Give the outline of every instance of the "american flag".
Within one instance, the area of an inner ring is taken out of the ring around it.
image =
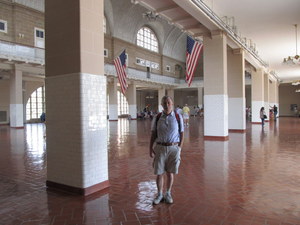
[[[114,63],[116,70],[118,78],[121,88],[122,93],[125,95],[126,89],[127,91],[128,86],[126,78],[127,78],[126,71],[126,56],[125,49],[120,55],[120,56],[115,59],[114,58]]]
[[[187,42],[186,61],[186,81],[190,87],[191,83],[192,83],[194,72],[198,63],[198,58],[199,60],[200,53],[203,47],[203,44],[193,40],[191,37],[187,36]]]

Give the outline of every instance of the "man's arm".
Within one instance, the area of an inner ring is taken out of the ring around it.
[[[184,133],[182,132],[180,132],[180,139],[179,146],[182,150],[184,139]]]
[[[155,156],[155,152],[153,150],[153,145],[157,137],[157,133],[156,131],[152,131],[150,140],[149,153],[150,157],[153,158],[153,153]]]

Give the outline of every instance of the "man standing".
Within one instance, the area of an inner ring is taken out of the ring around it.
[[[183,144],[183,135],[184,129],[183,124],[183,120],[181,115],[173,111],[173,102],[172,98],[168,96],[164,96],[161,101],[161,104],[163,108],[163,112],[158,114],[155,119],[153,119],[151,131],[152,131],[149,149],[150,157],[154,156],[154,160],[153,164],[154,168],[154,172],[157,176],[156,181],[158,191],[157,195],[153,201],[153,204],[158,204],[164,199],[166,203],[172,204],[173,202],[171,191],[174,180],[174,174],[177,174],[180,162],[180,155]],[[167,176],[167,189],[164,197],[163,195],[164,177],[165,172]],[[157,145],[153,146],[155,141]]]

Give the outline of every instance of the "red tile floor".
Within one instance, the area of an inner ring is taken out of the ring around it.
[[[300,224],[300,118],[281,118],[276,122],[267,123],[264,129],[259,125],[247,124],[247,133],[229,133],[229,142],[203,141],[203,118],[191,118],[191,126],[185,129],[185,141],[182,153],[182,161],[179,173],[176,177],[173,192],[174,204],[170,205],[163,203],[154,207],[151,202],[156,193],[155,177],[152,172],[151,166],[152,162],[148,155],[150,121],[129,121],[124,119],[109,123],[109,178],[111,187],[105,191],[86,197],[79,196],[47,190],[45,185],[46,177],[46,144],[43,136],[44,124],[27,124],[24,129],[11,129],[7,126],[0,126],[0,225],[67,225],[126,224],[135,225],[148,224],[207,225],[212,224],[267,225]]]

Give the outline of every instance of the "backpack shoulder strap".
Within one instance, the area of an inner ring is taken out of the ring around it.
[[[161,112],[157,114],[156,119],[156,127],[157,129],[157,125],[158,121],[160,118],[162,114]]]
[[[175,116],[178,123],[179,133],[181,132],[181,126],[179,114],[175,111]]]

